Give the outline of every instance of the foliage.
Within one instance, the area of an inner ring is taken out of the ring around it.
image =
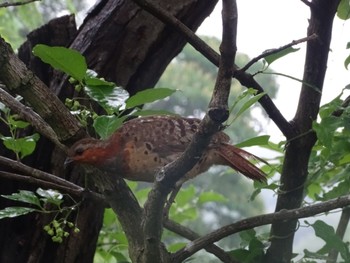
[[[73,229],[74,232],[79,232],[79,229],[75,225],[75,223],[68,220],[71,213],[78,208],[80,203],[75,202],[71,197],[67,195],[72,202],[73,200],[73,205],[69,206],[62,206],[64,200],[64,196],[56,190],[49,189],[45,190],[38,188],[36,192],[21,190],[17,193],[14,193],[10,195],[1,195],[2,197],[10,200],[27,204],[29,206],[17,206],[7,207],[0,211],[0,219],[7,218],[11,218],[28,214],[28,213],[35,212],[49,214],[54,214],[54,219],[46,225],[45,224],[44,229],[51,237],[53,242],[61,243],[65,237],[69,236],[68,229]]]
[[[17,114],[11,114],[11,110],[4,105],[5,104],[0,103],[0,110],[2,113],[0,116],[0,120],[8,127],[9,135],[11,136],[7,136],[0,134],[0,138],[3,142],[4,146],[9,150],[15,153],[17,161],[33,153],[36,147],[36,143],[40,137],[38,133],[34,133],[34,134],[21,137],[20,134],[21,131],[29,126],[28,122],[21,120]]]
[[[130,98],[128,92],[121,87],[117,87],[115,83],[107,81],[102,78],[98,78],[96,73],[91,70],[88,70],[86,60],[81,54],[74,50],[62,47],[50,47],[46,45],[38,44],[33,49],[33,53],[37,56],[44,62],[49,64],[56,69],[61,71],[71,76],[71,82],[76,84],[75,88],[77,91],[84,90],[85,94],[95,101],[104,109],[107,114],[103,115],[98,115],[91,109],[85,108],[78,100],[67,99],[65,104],[71,107],[72,113],[78,116],[82,123],[86,126],[90,117],[94,120],[93,127],[100,138],[105,139],[121,126],[123,122],[128,116],[124,113],[132,111],[129,116],[138,116],[141,111],[143,115],[154,114],[153,110],[146,112],[136,107],[138,106],[166,98],[173,94],[175,90],[164,88],[155,90],[151,89],[139,92]],[[163,114],[168,112],[162,111]],[[157,113],[160,114],[159,110]]]
[[[341,99],[342,93],[330,102],[322,106],[320,110],[320,121],[313,124],[313,128],[317,134],[318,140],[313,150],[309,165],[310,176],[308,182],[307,192],[309,197],[317,201],[325,200],[349,193],[349,189],[350,182],[348,174],[350,167],[350,157],[349,153],[350,149],[350,144],[348,140],[350,133],[350,128],[349,124],[350,116],[350,111],[348,107],[342,108],[343,99]],[[339,116],[334,115],[335,110],[341,110],[342,114]]]
[[[88,1],[84,0],[69,0],[61,1],[41,0],[40,2],[36,2],[29,4],[16,7],[0,8],[0,35],[6,39],[16,49],[23,43],[26,37],[31,31],[56,17],[60,15],[71,13],[76,13],[79,11],[86,10]],[[78,14],[78,23],[81,20]]]
[[[143,104],[163,100],[152,107],[167,108],[183,115],[201,116],[206,108],[216,74],[216,68],[205,60],[202,56],[187,47],[172,64],[156,90],[148,90],[141,92],[130,98],[127,92],[113,83],[98,77],[95,72],[88,70],[85,59],[75,51],[59,47],[48,47],[41,44],[34,49],[34,53],[47,63],[71,76],[77,92],[84,91],[91,101],[97,102],[106,112],[99,116],[86,102],[86,98],[76,97],[65,102],[86,127],[91,117],[97,134],[102,138],[108,137],[127,117],[126,113],[135,116],[165,112],[139,109]],[[313,131],[317,136],[317,141],[313,149],[309,164],[309,178],[307,182],[305,202],[320,202],[349,193],[350,186],[349,175],[350,151],[349,134],[350,107],[343,107],[344,101],[341,94],[322,107],[319,113],[319,119],[313,123]],[[275,191],[279,186],[275,180],[269,185],[255,185],[256,189],[252,196],[241,194],[252,190],[240,179],[233,177],[230,172],[218,168],[211,171],[215,176],[196,179],[197,183],[184,188],[177,197],[170,210],[170,218],[185,225],[190,225],[197,230],[210,230],[209,225],[198,224],[198,218],[208,213],[224,215],[226,204],[231,214],[226,218],[222,217],[220,223],[209,221],[213,228],[223,224],[223,218],[229,223],[240,218],[261,212],[261,202],[248,211],[246,202],[254,199],[263,188]],[[51,236],[54,242],[61,242],[69,233],[68,228],[78,231],[73,222],[68,221],[69,214],[80,204],[74,202],[72,206],[63,206],[63,196],[56,191],[38,189],[36,193],[24,190],[4,197],[13,201],[25,202],[27,206],[8,207],[0,211],[0,218],[9,218],[34,212],[55,213],[54,219],[43,229]],[[257,136],[249,120],[252,114],[248,110],[263,94],[257,96],[249,89],[241,93],[237,82],[232,84],[231,110],[232,114],[229,124],[235,132],[234,141],[254,137],[238,144],[239,147],[259,145],[282,154],[285,142],[273,144],[267,135]],[[104,226],[100,234],[95,258],[95,262],[128,262],[127,241],[115,214],[109,209],[105,209]],[[350,259],[349,245],[336,235],[334,228],[320,219],[312,223],[304,222],[315,231],[315,236],[326,242],[324,246],[316,252],[304,251],[303,262],[313,262],[317,260],[326,260],[329,252],[334,249],[340,252],[341,259],[348,263]],[[3,114],[1,119],[9,128],[10,137],[1,135],[4,145],[15,153],[18,159],[30,155],[35,148],[35,144],[38,139],[37,135],[18,137],[19,131],[28,127],[29,124],[19,119],[6,108],[1,106]],[[261,262],[265,253],[268,237],[254,229],[239,233],[240,245],[229,244],[230,255],[240,262]],[[184,246],[183,240],[166,231],[164,236],[164,240],[170,251],[176,251]],[[149,188],[137,183],[129,183],[141,204],[146,200]],[[349,19],[349,1],[341,0],[338,9],[338,16],[342,19]],[[298,50],[291,48],[279,53],[266,57],[265,62],[269,65],[281,57]],[[280,172],[283,159],[279,154],[273,161],[270,170]],[[273,96],[277,85],[269,75],[262,86],[275,87],[267,92]],[[253,74],[263,72],[270,74],[265,64],[256,64],[251,70]],[[244,65],[248,59],[241,55],[237,57],[237,65]],[[343,63],[347,70],[350,60],[348,56]],[[207,39],[208,43],[217,45],[216,39]],[[0,13],[0,20],[8,17],[5,13]],[[228,180],[218,182],[217,176]],[[183,93],[179,92],[175,93],[181,86]],[[269,169],[266,165],[261,169]],[[168,90],[167,86],[175,88]],[[296,80],[294,76],[287,76]]]

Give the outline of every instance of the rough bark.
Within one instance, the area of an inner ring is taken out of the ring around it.
[[[97,71],[99,75],[124,87],[132,94],[143,89],[153,87],[172,58],[178,54],[186,42],[184,37],[152,16],[132,2],[119,0],[120,1],[100,1],[88,15],[79,31],[75,32],[71,18],[67,17],[64,24],[61,20],[54,22],[30,35],[28,43],[20,49],[20,56],[35,73],[50,89],[46,96],[39,99],[22,85],[16,86],[12,93],[21,94],[27,102],[33,101],[38,104],[30,104],[36,112],[48,101],[52,101],[49,97],[55,94],[62,99],[73,96],[74,90],[67,87],[66,77],[61,74],[52,71],[45,65],[31,56],[31,48],[37,43],[45,43],[51,45],[68,45],[82,52],[87,59],[89,67]],[[89,200],[84,200],[78,214],[74,216],[81,231],[78,235],[73,233],[61,244],[54,244],[42,229],[43,224],[49,222],[50,218],[37,215],[33,215],[2,221],[0,226],[1,262],[92,262],[97,239],[102,220],[103,207]],[[79,170],[65,172],[62,167],[65,155],[46,140],[42,139],[39,143],[37,151],[25,162],[32,166],[67,178],[76,183],[81,183]],[[217,0],[206,1],[184,0],[174,2],[170,1],[154,1],[165,8],[181,20],[190,28],[195,30],[214,8]],[[114,208],[128,235],[137,223],[130,219],[133,215],[137,220],[140,209],[133,203],[136,210],[134,215],[127,203],[133,198],[123,182],[118,185],[122,191],[110,191],[104,189],[107,198],[120,199],[121,205]],[[56,110],[57,121],[47,120],[63,142],[68,144],[86,135],[80,128],[77,122],[73,121],[70,125],[77,125],[77,129],[68,126],[56,127],[62,123],[60,110]],[[3,181],[1,185],[1,193],[9,194],[20,189],[29,189],[27,185],[19,184],[13,181]],[[133,248],[132,260],[137,263],[137,254]],[[8,202],[1,200],[2,207],[9,206]],[[46,85],[39,84],[44,91]],[[1,149],[2,154],[9,154]],[[7,80],[7,85],[12,82]]]

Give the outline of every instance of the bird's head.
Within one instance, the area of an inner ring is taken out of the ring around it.
[[[99,140],[92,138],[87,138],[80,140],[73,145],[68,151],[68,155],[65,161],[65,167],[70,163],[74,162],[84,164],[89,164],[95,166],[102,166],[106,162],[115,156],[116,147],[112,147],[112,145],[107,141]]]

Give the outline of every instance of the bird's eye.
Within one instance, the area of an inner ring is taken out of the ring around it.
[[[84,151],[85,150],[81,147],[79,147],[75,149],[75,155],[82,155]]]

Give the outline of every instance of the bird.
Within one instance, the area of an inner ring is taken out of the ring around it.
[[[194,134],[198,131],[200,120],[195,118],[188,118],[170,115],[160,115],[135,118],[127,121],[109,137],[104,140],[92,138],[85,138],[78,141],[72,145],[68,151],[68,155],[65,164],[73,162],[80,164],[86,164],[91,165],[105,171],[116,174],[121,177],[133,181],[154,182],[156,174],[166,165],[175,160],[183,153],[191,141]],[[242,149],[230,144],[230,137],[222,131],[219,131],[213,135],[209,144],[193,168],[184,175],[184,181],[191,179],[204,172],[214,165],[224,165],[230,167],[251,179],[262,182],[266,181],[266,174],[252,163],[248,160],[251,158],[261,160],[260,158]]]

